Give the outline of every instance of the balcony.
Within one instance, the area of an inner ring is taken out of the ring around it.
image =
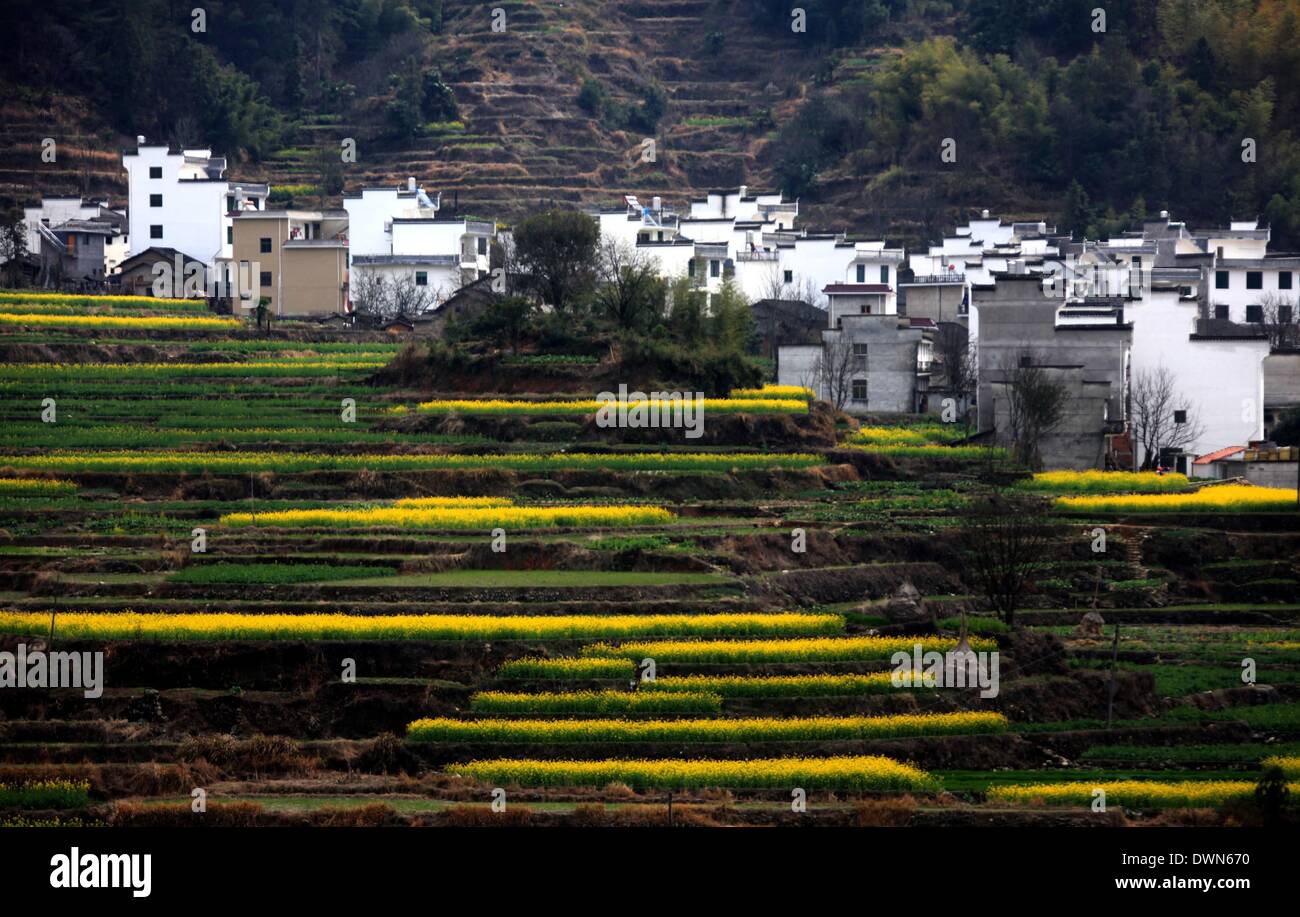
[[[905,282],[912,284],[926,284],[949,283],[960,284],[965,282],[965,276],[964,272],[947,272],[939,274],[915,275],[911,280]]]

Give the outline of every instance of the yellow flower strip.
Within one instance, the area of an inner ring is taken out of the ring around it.
[[[1258,487],[1247,485],[1223,485],[1206,487],[1191,493],[1155,494],[1129,494],[1125,495],[1060,497],[1055,501],[1057,506],[1066,510],[1084,512],[1279,512],[1297,509],[1297,492],[1293,489]]]
[[[539,401],[515,400],[486,400],[437,400],[417,404],[417,410],[426,413],[445,413],[493,415],[581,415],[595,414],[606,406],[612,411],[617,411],[617,404],[590,399]],[[788,399],[731,399],[707,398],[701,400],[703,413],[806,413],[808,407],[805,401]],[[662,415],[677,410],[677,403],[666,400],[648,399],[644,402],[630,401],[625,404],[629,411],[636,409],[658,412]]]
[[[566,761],[514,759],[486,760],[448,766],[447,772],[468,776],[492,785],[517,786],[603,786],[619,782],[635,789],[658,788],[701,788],[705,787],[839,789],[870,791],[938,791],[939,781],[918,768],[881,756],[847,756],[820,758],[779,758],[740,760],[677,759]]]
[[[542,507],[490,506],[468,508],[446,507],[415,508],[409,507],[382,507],[350,510],[306,509],[259,513],[232,513],[219,517],[222,524],[233,526],[321,527],[386,527],[489,530],[495,528],[527,528],[654,525],[666,524],[676,517],[663,508],[635,506],[586,506]]]
[[[653,452],[596,454],[568,453],[527,454],[521,453],[476,455],[462,454],[337,454],[253,452],[111,451],[70,450],[30,455],[0,455],[0,467],[53,471],[186,472],[242,473],[256,471],[292,472],[322,470],[424,470],[496,468],[512,470],[608,469],[634,471],[704,472],[751,468],[809,467],[822,464],[825,459],[813,454],[751,453],[738,454]]]
[[[1051,805],[1091,805],[1094,799],[1094,790],[1104,790],[1107,806],[1154,807],[1212,807],[1231,800],[1254,797],[1256,783],[1248,781],[1189,781],[1169,782],[1130,780],[1094,783],[1084,781],[1063,783],[1027,784],[990,787],[986,795],[990,801],[1034,804],[1039,802]],[[1291,792],[1300,791],[1300,784],[1291,784]]]
[[[481,719],[423,718],[408,724],[407,739],[414,742],[600,743],[623,742],[693,742],[832,741],[928,735],[997,733],[1006,730],[1009,721],[1001,713],[965,711],[951,713],[913,714],[873,717],[771,717],[655,720],[635,719]]]
[[[1108,472],[1095,470],[1079,471],[1063,470],[1037,473],[1030,480],[1019,484],[1019,489],[1046,491],[1070,491],[1086,494],[1167,492],[1185,490],[1192,484],[1184,474],[1173,473],[1161,475],[1154,472]]]
[[[621,638],[658,635],[739,635],[837,633],[843,629],[843,619],[837,615],[785,613],[667,614],[647,615],[444,615],[248,614],[214,613],[180,614],[61,612],[56,617],[56,632],[65,639],[192,641],[261,640],[358,640],[577,639]],[[0,633],[27,635],[49,633],[50,612],[0,612]]]
[[[232,330],[241,326],[241,320],[212,317],[148,316],[78,315],[31,313],[0,313],[0,324],[52,327],[80,327],[110,329],[181,330]]]

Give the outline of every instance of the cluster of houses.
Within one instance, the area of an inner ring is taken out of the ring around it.
[[[761,352],[775,363],[778,383],[808,385],[849,414],[938,413],[961,420],[985,440],[1007,441],[1017,369],[1031,368],[1068,392],[1067,409],[1039,446],[1044,463],[1059,468],[1129,467],[1150,462],[1200,476],[1261,475],[1284,478],[1295,454],[1271,452],[1266,437],[1283,412],[1300,404],[1300,255],[1269,253],[1269,229],[1249,220],[1217,229],[1193,229],[1163,213],[1137,230],[1106,240],[1076,240],[1044,222],[1005,222],[985,212],[922,253],[798,228],[799,203],[744,187],[708,192],[679,214],[655,196],[648,203],[627,195],[619,208],[590,210],[604,241],[626,247],[711,298],[729,284],[751,301]],[[122,158],[130,186],[126,211],[70,198],[50,198],[26,210],[30,272],[36,283],[78,284],[157,296],[159,277],[199,276],[205,283],[171,288],[170,295],[222,296],[237,311],[264,307],[272,316],[337,320],[381,295],[397,302],[404,330],[440,328],[449,315],[490,302],[493,246],[509,251],[510,234],[495,223],[443,213],[441,194],[422,189],[413,177],[397,187],[364,187],[330,210],[275,209],[268,184],[229,179],[225,160],[208,150],[177,150],[140,139]],[[1158,375],[1174,393],[1170,433],[1154,457],[1133,433],[1134,391]]]

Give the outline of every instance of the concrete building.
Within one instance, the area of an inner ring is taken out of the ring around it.
[[[98,271],[94,271],[95,265],[88,265],[77,269],[79,274],[103,278],[112,275],[129,252],[129,225],[125,212],[111,209],[106,202],[86,201],[79,197],[47,197],[35,206],[24,207],[24,218],[27,228],[27,251],[38,256],[42,250],[42,240],[53,242],[49,233],[60,228],[70,229],[70,224],[82,225],[95,224],[108,227],[111,232],[102,239],[103,259]]]
[[[209,149],[174,151],[165,144],[150,144],[140,135],[136,151],[123,153],[123,164],[128,174],[129,256],[135,256],[150,248],[172,248],[196,259],[215,270],[220,262],[228,271],[233,247],[233,216],[244,211],[265,209],[270,187],[262,183],[227,180],[225,158],[214,156]]]
[[[241,213],[233,220],[233,260],[237,266],[235,287],[230,296],[234,309],[255,309],[260,299],[265,297],[272,316],[314,316],[348,311],[348,217],[345,211],[258,210]]]
[[[932,370],[934,325],[925,320],[915,321],[892,314],[845,314],[834,327],[823,330],[821,344],[781,346],[778,352],[778,384],[807,386],[817,392],[819,398],[833,403],[838,389],[844,398],[843,411],[853,415],[884,413],[919,413],[929,410],[928,396],[930,375]]]
[[[1126,319],[1122,305],[1112,301],[1081,302],[1074,308],[1050,289],[1050,279],[1040,272],[994,274],[993,282],[974,286],[972,306],[980,310],[978,430],[991,433],[996,444],[1011,448],[1010,381],[1019,366],[1035,366],[1065,387],[1068,396],[1064,418],[1037,444],[1045,468],[1077,469],[1100,468],[1115,463],[1116,438],[1124,433],[1129,362],[1133,327]]]
[[[366,276],[383,278],[387,282],[415,288],[426,308],[435,308],[459,289],[489,273],[491,241],[497,237],[494,222],[442,217],[440,195],[430,195],[410,177],[404,187],[364,187],[359,194],[344,196],[343,205],[349,220],[349,271],[354,292],[366,283]]]

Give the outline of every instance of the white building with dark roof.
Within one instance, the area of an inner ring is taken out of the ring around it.
[[[226,159],[213,155],[210,149],[172,150],[167,144],[150,144],[140,135],[136,151],[123,153],[123,164],[128,174],[129,255],[134,256],[150,248],[173,248],[213,268],[220,262],[230,263],[233,243],[232,217],[241,211],[265,209],[270,187],[264,183],[232,181],[226,178]]]
[[[490,246],[497,233],[494,222],[441,216],[441,194],[425,192],[412,176],[404,186],[364,187],[357,194],[345,195],[342,204],[349,217],[349,273],[354,291],[367,273],[390,282],[412,285],[427,293],[430,307],[436,307],[460,288],[490,273]]]

